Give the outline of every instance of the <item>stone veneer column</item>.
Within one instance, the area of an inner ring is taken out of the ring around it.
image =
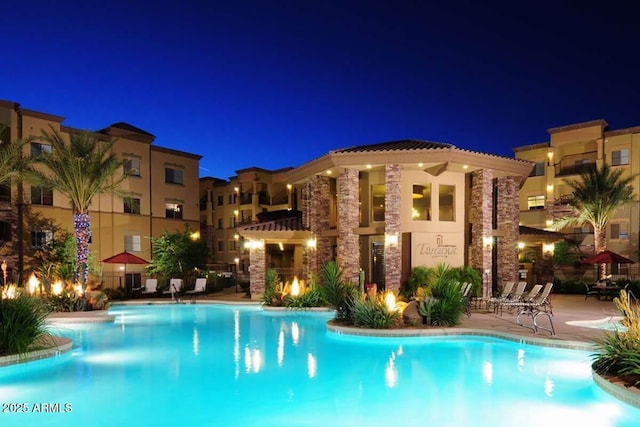
[[[359,238],[354,232],[354,228],[359,227],[359,198],[358,171],[355,169],[345,169],[338,179],[338,195],[337,199],[338,205],[338,225],[337,260],[338,264],[342,270],[342,276],[343,280],[356,284],[359,280],[360,253]]]
[[[516,282],[519,280],[518,273],[519,268],[517,242],[519,234],[519,190],[518,179],[514,177],[497,178],[497,219],[498,229],[502,231],[501,236],[498,240],[497,251],[497,282],[502,285],[507,282],[511,281]]]
[[[384,254],[385,276],[385,285],[386,289],[398,291],[400,287],[401,271],[401,249],[400,226],[401,187],[400,182],[401,172],[398,164],[385,165],[385,182],[386,186],[385,203],[385,239]],[[387,236],[391,237],[392,244],[387,240]]]
[[[303,264],[308,278],[310,273],[319,274],[322,267],[332,259],[331,247],[329,238],[325,237],[321,237],[322,233],[330,228],[330,209],[331,205],[330,178],[325,176],[315,175],[302,186],[301,198],[303,221],[304,226],[309,229],[316,240],[316,248],[312,249],[305,247],[303,254]]]
[[[480,271],[483,281],[483,298],[489,298],[492,294],[492,285],[493,281],[492,272],[492,247],[484,244],[484,237],[492,236],[493,188],[493,172],[490,170],[479,170],[472,173],[471,203],[470,212],[472,220],[471,253],[471,266]]]
[[[265,288],[265,280],[266,258],[265,243],[263,239],[259,241],[263,244],[258,247],[254,247],[250,249],[250,284],[251,300],[260,300],[264,294]]]

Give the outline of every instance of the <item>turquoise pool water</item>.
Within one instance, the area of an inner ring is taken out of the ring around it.
[[[58,327],[60,333],[75,340],[74,350],[57,358],[0,368],[1,426],[177,426],[430,426],[563,426],[568,425],[608,427],[638,426],[640,411],[613,398],[599,389],[591,379],[589,353],[579,351],[545,348],[484,337],[427,338],[372,338],[338,335],[325,331],[329,314],[291,312],[267,313],[256,307],[213,305],[118,306],[110,311],[118,316],[115,324]],[[17,411],[23,404],[26,412]]]

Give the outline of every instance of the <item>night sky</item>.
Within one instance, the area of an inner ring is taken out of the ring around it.
[[[154,144],[202,155],[200,176],[228,178],[238,169],[256,166],[269,169],[300,165],[336,148],[410,138],[452,143],[458,147],[513,157],[512,147],[547,141],[549,128],[602,118],[614,129],[640,125],[640,26],[637,12],[623,2],[556,2],[404,1],[232,1],[159,0],[155,1],[34,0],[5,3],[0,10],[0,29],[3,37],[0,76],[0,99],[18,102],[22,107],[66,117],[65,125],[94,131],[121,120],[156,135]]]

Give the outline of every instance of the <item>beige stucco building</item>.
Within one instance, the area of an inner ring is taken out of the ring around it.
[[[640,173],[640,127],[611,130],[605,120],[596,120],[549,129],[549,141],[514,148],[515,158],[535,162],[534,168],[520,191],[520,216],[522,225],[544,229],[550,227],[555,219],[564,216],[567,212],[564,200],[572,191],[565,181],[579,179],[579,174],[589,166],[607,163],[614,169],[622,169],[626,176]],[[640,177],[636,176],[634,182],[636,201],[618,211],[606,230],[606,247],[611,250],[634,260],[638,260],[638,247],[640,220],[640,206],[638,202],[640,191]],[[587,256],[593,255],[593,231],[589,226],[585,226],[562,230],[566,237],[579,245],[581,252]],[[614,274],[638,274],[633,265],[614,265]]]
[[[519,188],[533,166],[530,162],[460,149],[452,145],[418,140],[405,140],[335,150],[296,168],[277,171],[266,171],[255,168],[242,170],[228,182],[211,178],[201,178],[201,196],[208,207],[203,214],[203,231],[211,234],[215,262],[234,264],[249,277],[252,297],[259,297],[264,290],[264,276],[267,269],[276,267],[288,281],[295,275],[305,279],[312,273],[317,274],[325,263],[335,258],[342,270],[344,279],[358,284],[362,273],[366,282],[397,290],[415,266],[434,266],[441,263],[457,266],[471,265],[483,274],[485,296],[496,283],[518,279],[517,247],[519,216]],[[245,187],[238,183],[248,183],[251,197],[244,201]],[[264,189],[264,204],[258,201],[259,188]],[[250,206],[250,215],[242,215],[244,206]],[[270,212],[259,219],[257,212]]]
[[[125,123],[117,123],[94,132],[97,138],[115,139],[114,152],[124,160],[124,169],[133,174],[121,188],[133,193],[129,204],[111,194],[95,197],[90,207],[92,237],[89,249],[97,261],[126,250],[148,260],[151,256],[150,237],[157,237],[164,231],[183,232],[186,226],[197,232],[199,228],[198,192],[188,190],[197,188],[200,155],[193,154],[153,145],[155,138],[152,134]],[[0,257],[6,259],[12,274],[26,276],[36,267],[31,264],[31,259],[39,246],[52,237],[55,230],[73,232],[73,214],[66,199],[60,194],[25,184],[21,186],[15,184],[3,187],[0,197],[0,238],[2,242]],[[51,146],[42,139],[42,131],[58,131],[65,137],[77,130],[63,125],[64,117],[26,109],[14,102],[0,101],[0,122],[9,124],[8,130],[2,138],[8,140],[29,139],[30,143],[25,146],[25,155],[50,150]],[[123,283],[123,264],[102,264],[105,286]],[[126,265],[127,281],[142,279],[144,265]]]

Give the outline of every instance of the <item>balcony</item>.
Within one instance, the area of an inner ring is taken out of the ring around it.
[[[565,156],[560,160],[560,162],[554,165],[555,173],[556,176],[565,176],[569,175],[580,174],[589,170],[589,168],[594,167],[597,159],[597,152],[588,152],[573,155]]]

